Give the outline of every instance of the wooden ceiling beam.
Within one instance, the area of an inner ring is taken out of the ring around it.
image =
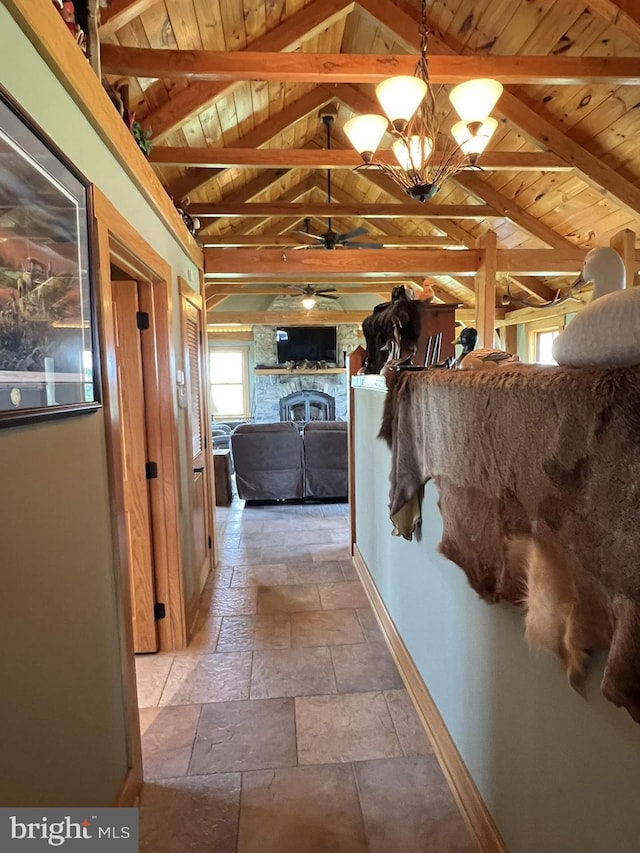
[[[252,296],[275,295],[297,295],[296,292],[284,285],[276,286],[272,283],[268,285],[260,286],[259,284],[233,283],[221,284],[217,282],[208,282],[206,290],[207,294],[228,296],[235,295]],[[381,290],[386,292],[396,286],[396,282],[384,282],[364,282],[356,283],[350,287],[342,286],[334,287],[332,295],[348,295],[353,296],[376,293]],[[329,286],[333,287],[335,283],[332,281]]]
[[[248,46],[246,51],[238,51],[236,56],[245,57],[252,51],[294,51],[304,43],[349,14],[354,9],[354,3],[349,0],[315,0],[289,17],[279,26],[253,42]],[[154,142],[160,141],[170,133],[180,128],[193,117],[209,107],[221,96],[229,93],[233,84],[199,81],[182,90],[148,116],[142,123],[144,129],[152,131]],[[164,68],[159,77],[166,77]],[[189,53],[180,51],[184,57]]]
[[[326,203],[285,203],[281,202],[265,203],[233,203],[225,201],[216,204],[200,203],[190,205],[189,214],[201,218],[218,217],[239,218],[250,217],[295,216],[386,218],[436,218],[441,217],[465,219],[482,219],[490,217],[501,217],[505,215],[488,205],[454,205],[425,203],[389,204],[366,204],[338,205]]]
[[[216,321],[223,325],[227,325],[231,322],[241,325],[306,326],[314,326],[348,324],[360,324],[371,312],[367,310],[357,311],[318,311],[314,310],[308,312],[290,311],[247,311],[209,312],[208,325],[215,325]]]
[[[628,38],[640,44],[640,7],[636,0],[587,0],[587,6],[600,17],[609,23],[618,27]]]
[[[241,280],[246,277],[262,277],[267,280],[273,277],[284,280],[303,278],[313,281],[317,276],[352,275],[359,280],[397,278],[401,276],[420,276],[445,274],[472,275],[477,271],[481,250],[422,250],[400,249],[321,252],[241,249],[207,249],[204,253],[207,279]],[[535,250],[497,250],[496,270],[523,275],[533,274],[558,275],[580,272],[586,253],[584,249],[561,250],[553,249]]]
[[[111,36],[121,28],[130,23],[154,5],[160,0],[112,0],[111,4],[106,8],[100,8],[100,21],[99,34],[101,38]]]
[[[190,174],[191,186],[180,197],[199,188],[214,176],[209,170],[220,170],[232,168],[273,168],[352,169],[362,165],[362,159],[355,150],[343,149],[279,149],[250,147],[262,145],[289,126],[335,98],[335,94],[319,87],[304,97],[310,102],[314,102],[312,108],[301,114],[290,113],[289,107],[238,141],[238,148],[233,144],[223,149],[187,147],[154,147],[148,159],[152,165],[198,168],[202,173],[200,184]],[[548,152],[505,152],[494,151],[483,154],[481,162],[483,171],[571,171],[572,167],[556,155]],[[391,165],[398,165],[391,150],[377,151],[376,159]],[[270,129],[266,133],[264,129],[267,124],[278,127],[275,131]],[[326,92],[326,97],[318,97],[318,91]]]
[[[604,190],[619,202],[632,210],[635,214],[640,213],[640,190],[572,139],[555,124],[555,119],[539,104],[530,107],[525,101],[508,91],[504,91],[495,109],[515,125],[537,144],[555,153],[579,171],[588,183],[600,190]],[[359,0],[359,5],[380,24],[391,32],[399,43],[415,54],[419,49],[418,21],[388,0]],[[429,37],[430,50],[436,55],[461,55],[470,52],[448,34],[445,41],[432,33]],[[429,63],[435,57],[430,52]]]
[[[332,84],[346,82],[376,84],[393,75],[414,75],[415,59],[410,55],[281,53],[257,51],[205,51],[126,47],[104,44],[101,50],[102,69],[106,73],[124,76],[166,79],[177,78],[227,85],[243,81]],[[524,56],[504,56],[484,54],[471,56],[459,55],[429,55],[429,77],[434,84],[457,84],[475,77],[490,77],[508,85],[636,85],[640,85],[640,73],[636,57]]]
[[[218,237],[207,236],[202,239],[203,248],[213,248],[218,247],[237,248],[245,246],[276,247],[280,246],[291,247],[305,245],[294,237],[282,233],[275,234],[266,234],[242,236],[225,235]],[[387,236],[383,234],[376,234],[366,238],[368,241],[372,238],[386,247],[398,248],[403,247],[442,247],[450,248],[459,245],[458,241],[445,237],[431,235],[421,236]],[[353,238],[356,242],[361,238]]]
[[[461,302],[466,307],[472,305],[475,298],[474,284],[472,278],[458,278],[450,276],[459,287],[467,291],[471,295],[462,297],[456,292],[451,292],[442,287],[438,289],[437,295],[445,301]],[[376,230],[382,231],[384,235],[391,235],[391,239],[403,234],[401,228],[395,221],[379,220],[374,220],[373,225]],[[336,200],[343,204],[353,203],[356,199],[341,188],[334,185],[332,193]],[[447,236],[443,238],[436,237],[432,239],[444,239],[449,241],[448,245],[456,248],[460,248],[460,242]],[[316,173],[311,178],[319,188],[323,189],[320,175]],[[384,243],[385,238],[373,233],[366,239],[373,239]],[[421,286],[422,276],[418,279],[414,279],[415,284]],[[439,227],[439,221],[435,227]],[[446,294],[446,299],[442,294]],[[472,243],[469,248],[473,247]],[[426,239],[430,239],[429,235]]]
[[[320,109],[335,97],[332,93],[324,87],[318,86],[265,121],[223,150],[228,152],[231,159],[235,158],[236,144],[239,150],[254,150],[267,143],[285,130]],[[199,167],[172,183],[170,190],[174,198],[181,199],[193,192],[204,188],[233,164],[223,162],[219,163],[220,168],[212,172],[210,167],[202,169],[203,163],[192,158],[190,162],[172,162],[175,165]],[[151,153],[150,163],[170,165],[169,160],[163,160],[163,151],[173,151],[177,149],[154,147]],[[189,159],[189,150],[201,151],[209,149],[188,149],[181,149]],[[284,164],[274,163],[273,168],[289,168]]]

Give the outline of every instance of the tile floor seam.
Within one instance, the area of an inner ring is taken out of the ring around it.
[[[194,736],[192,741],[191,748],[187,765],[185,776],[191,775],[189,771],[190,771],[191,765],[193,758],[193,753],[195,748],[195,744],[197,739],[203,708],[204,703],[201,703],[195,728]]]
[[[350,764],[351,770],[353,777],[363,828],[367,849],[369,852],[370,847],[366,821],[362,804],[362,795],[356,771],[356,764],[359,762],[352,761]]]

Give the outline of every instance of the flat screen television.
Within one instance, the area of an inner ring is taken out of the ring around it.
[[[276,332],[278,362],[283,363],[290,361],[304,361],[302,360],[336,362],[337,333],[335,327],[299,327],[279,327]]]

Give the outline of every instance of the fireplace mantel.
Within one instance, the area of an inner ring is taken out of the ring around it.
[[[271,369],[267,368],[254,369],[254,374],[258,375],[288,375],[292,376],[301,375],[314,375],[337,374],[341,374],[345,372],[345,368],[305,369],[298,369],[276,368]]]

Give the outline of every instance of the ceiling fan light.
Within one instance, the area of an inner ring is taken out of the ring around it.
[[[307,310],[314,308],[317,303],[316,299],[311,296],[304,296],[301,301],[302,306]]]
[[[466,81],[453,88],[449,94],[449,99],[463,122],[468,123],[476,121],[484,122],[497,102],[503,90],[502,83],[489,78],[479,78]]]
[[[388,127],[388,122],[383,116],[372,114],[364,114],[353,118],[347,121],[344,126],[344,132],[355,149],[362,157],[365,162],[369,162],[379,145]]]
[[[408,122],[414,114],[427,92],[427,82],[415,76],[396,76],[382,81],[376,88],[376,95],[383,109],[396,130],[403,132]]]
[[[463,121],[458,122],[451,127],[451,132],[459,147],[465,155],[480,155],[485,149],[498,126],[498,121],[491,116],[479,125],[471,123],[471,127]]]
[[[407,139],[404,137],[395,141],[392,147],[392,149],[401,168],[408,172],[417,172],[426,164],[431,156],[432,150],[432,143],[430,138],[415,135]]]

